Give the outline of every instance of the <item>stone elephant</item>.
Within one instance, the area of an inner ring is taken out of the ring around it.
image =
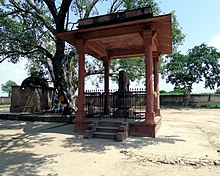
[[[129,91],[130,80],[129,79],[127,73],[123,70],[122,69],[119,73],[119,91]]]

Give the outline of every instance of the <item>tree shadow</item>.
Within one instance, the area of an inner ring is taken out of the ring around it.
[[[51,155],[39,156],[33,153],[29,152],[19,152],[13,151],[11,152],[0,152],[0,154],[1,158],[5,158],[2,160],[0,160],[0,175],[11,175],[15,176],[28,175],[38,175],[40,171],[40,167],[45,165],[45,163],[52,162],[56,162],[52,159],[56,156]],[[58,174],[49,174],[55,176]]]
[[[107,139],[101,139],[95,138],[85,139],[84,140],[82,135],[75,135],[73,136],[65,139],[63,146],[64,147],[72,148],[72,151],[77,152],[87,152],[104,153],[108,150],[111,150],[112,148],[123,149],[140,149],[145,148],[150,146],[154,146],[162,144],[176,144],[176,142],[187,142],[184,140],[180,138],[182,137],[177,135],[165,136],[159,136],[155,138],[145,137],[129,137],[125,140],[122,142],[116,142],[115,140]]]
[[[177,135],[163,136],[161,135],[155,138],[145,137],[130,137],[125,140],[122,142],[116,142],[115,140],[107,139],[102,139],[92,138],[88,140],[89,139],[83,139],[83,135],[78,134],[74,133],[74,129],[72,124],[53,124],[50,126],[46,126],[43,124],[39,125],[41,126],[36,126],[36,124],[32,127],[30,127],[34,124],[30,122],[27,122],[29,128],[32,133],[35,130],[45,133],[51,133],[64,134],[71,135],[71,136],[64,139],[62,147],[67,148],[72,148],[72,151],[77,152],[92,152],[103,153],[107,150],[110,150],[111,148],[112,147],[120,149],[126,149],[130,148],[139,149],[150,146],[155,145],[159,145],[164,143],[171,144],[176,144],[176,142],[184,142],[186,141],[180,138],[182,137]]]
[[[1,130],[5,130],[8,129],[6,130],[13,129],[21,129],[21,128],[25,127],[26,123],[25,125],[25,122],[17,121],[4,120],[0,120],[0,128]]]
[[[110,150],[114,148],[121,150],[128,149],[140,149],[145,148],[150,146],[154,146],[162,144],[175,144],[178,142],[184,142],[186,141],[180,138],[182,137],[177,135],[165,136],[161,135],[155,138],[143,137],[129,137],[122,142],[116,142],[115,140],[107,139],[99,139],[95,138],[87,139],[83,139],[83,135],[78,134],[74,133],[73,125],[71,124],[50,123],[34,122],[26,122],[18,123],[14,121],[10,123],[8,121],[3,129],[7,129],[7,125],[12,125],[15,129],[14,133],[6,133],[4,134],[0,133],[1,140],[0,141],[0,158],[4,158],[0,162],[0,175],[6,174],[11,175],[38,175],[40,172],[40,168],[47,164],[54,163],[58,162],[54,159],[59,155],[59,153],[43,155],[39,155],[34,152],[30,152],[29,149],[37,146],[41,146],[45,145],[49,146],[50,142],[57,140],[56,135],[46,135],[46,133],[65,134],[65,136],[62,142],[61,148],[68,148],[70,152],[95,153],[105,153]],[[56,173],[51,172],[50,176],[56,176]],[[9,129],[13,129],[12,127],[8,127]],[[18,124],[13,126],[13,123]],[[0,131],[4,133],[4,130]]]
[[[22,123],[22,125],[12,125],[14,129],[10,126],[6,126],[1,132],[0,135],[1,140],[0,141],[0,175],[5,175],[3,174],[10,175],[37,175],[40,171],[39,169],[46,164],[57,162],[53,159],[59,154],[50,154],[42,156],[37,154],[33,152],[27,150],[34,147],[37,145],[42,146],[57,139],[54,137],[49,137],[45,135],[39,135],[43,129],[41,125],[37,124],[38,125],[32,125],[34,124],[27,122],[29,123]],[[4,129],[9,129],[13,131],[4,133]],[[52,173],[48,175],[54,176],[57,175]],[[12,124],[14,123],[16,122],[12,122]],[[17,132],[19,129],[19,133]]]

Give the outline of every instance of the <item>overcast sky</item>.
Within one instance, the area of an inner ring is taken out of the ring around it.
[[[220,0],[181,0],[159,0],[162,11],[166,13],[170,13],[171,11],[175,10],[179,23],[182,28],[184,33],[186,34],[186,38],[183,46],[179,47],[183,54],[189,49],[193,48],[193,47],[202,43],[205,43],[209,45],[218,48],[220,51]],[[27,71],[25,70],[25,66],[26,60],[22,60],[17,64],[11,64],[6,61],[0,64],[0,85],[10,80],[14,81],[20,85],[22,81],[27,77]],[[161,85],[159,89],[169,91],[173,89],[173,86],[165,83],[165,80],[161,80]],[[194,86],[193,92],[197,93],[200,92],[210,92],[210,90],[205,90],[203,84],[198,85]],[[113,88],[117,88],[117,84],[109,84]],[[8,94],[3,94],[0,89],[0,96],[5,96]],[[132,87],[136,86],[135,82]],[[89,83],[86,85],[90,85]]]

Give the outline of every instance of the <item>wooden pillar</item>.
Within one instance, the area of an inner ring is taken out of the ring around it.
[[[154,99],[155,101],[154,110],[157,116],[158,116],[162,115],[160,113],[160,101],[159,86],[159,54],[157,54],[153,56],[154,68],[154,97],[155,95]]]
[[[146,110],[145,119],[148,124],[154,124],[155,122],[154,104],[153,84],[153,74],[152,69],[153,65],[152,50],[152,31],[150,30],[145,30],[147,31],[143,31],[143,35],[145,52],[145,60],[146,78]]]
[[[79,40],[81,41],[78,41],[76,47],[77,47],[77,51],[79,56],[78,61],[78,109],[76,115],[75,122],[81,122],[83,119],[85,115],[84,108],[84,93],[85,75],[85,52],[83,40]]]
[[[106,58],[103,58],[103,63],[105,70],[104,80],[105,82],[104,81],[105,87],[104,85],[105,95],[105,99],[104,110],[104,114],[107,115],[109,114],[109,71],[110,61],[108,57],[104,57]]]

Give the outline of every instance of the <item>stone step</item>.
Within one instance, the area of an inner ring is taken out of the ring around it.
[[[95,138],[110,139],[116,139],[116,133],[104,132],[96,132],[98,131],[94,132],[93,137]]]
[[[99,121],[98,124],[98,126],[102,126],[113,127],[118,127],[122,125],[122,122],[118,122],[104,121]]]
[[[97,126],[96,129],[97,132],[109,132],[116,133],[118,131],[118,127],[106,126]]]

